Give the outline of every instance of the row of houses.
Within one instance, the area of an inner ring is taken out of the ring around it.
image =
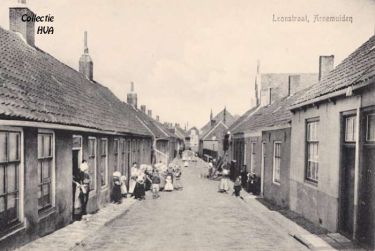
[[[231,159],[236,161],[236,171],[238,176],[242,169],[261,177],[261,194],[268,200],[282,207],[289,208],[311,221],[332,232],[338,232],[353,240],[357,241],[371,249],[375,247],[375,135],[375,36],[373,36],[334,68],[334,56],[321,56],[319,60],[319,73],[261,74],[259,64],[255,81],[257,106],[244,113],[229,129],[232,136],[230,154]]]
[[[86,32],[84,52],[79,61],[79,72],[69,67],[35,45],[35,30],[34,23],[21,22],[21,15],[33,16],[33,12],[22,4],[10,9],[10,31],[0,27],[0,250],[10,249],[52,232],[72,222],[73,197],[72,180],[74,175],[83,159],[88,161],[92,189],[88,204],[88,213],[94,213],[109,202],[110,196],[112,173],[117,170],[129,176],[132,163],[149,164],[162,161],[166,163],[173,158],[175,150],[183,146],[183,139],[170,130],[146,113],[145,107],[137,108],[137,95],[132,87],[126,103],[120,100],[107,88],[94,80],[93,62],[89,54]]]

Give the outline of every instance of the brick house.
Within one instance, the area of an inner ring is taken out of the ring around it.
[[[152,135],[134,114],[131,107],[121,101],[108,89],[93,79],[93,62],[89,56],[86,38],[84,53],[79,62],[79,72],[62,63],[36,46],[34,42],[34,23],[21,22],[22,14],[33,14],[27,7],[10,8],[10,32],[0,27],[0,249],[13,248],[54,231],[72,222],[73,195],[72,178],[84,158],[88,161],[92,187],[87,211],[91,213],[97,211],[110,200],[111,174],[116,170],[129,174],[129,167],[131,162],[150,163],[152,144]]]
[[[375,122],[375,91],[374,87],[375,73],[375,37],[374,35],[326,75],[322,75],[320,81],[307,90],[302,96],[295,101],[291,107],[293,114],[292,121],[293,127],[292,134],[290,184],[290,208],[308,219],[333,232],[339,232],[366,245],[373,250],[375,246],[375,218],[373,214],[375,210],[374,189],[375,138],[374,134]],[[322,65],[328,63],[321,60]]]

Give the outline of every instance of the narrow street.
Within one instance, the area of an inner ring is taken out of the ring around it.
[[[99,232],[85,240],[81,246],[77,246],[74,250],[188,250],[307,250],[304,246],[291,237],[285,230],[269,221],[265,216],[258,212],[256,207],[230,195],[217,193],[217,182],[200,178],[200,174],[205,170],[199,165],[183,169],[184,191],[162,192],[160,199],[153,200],[149,193],[146,200],[134,204],[128,212],[107,226],[103,227]]]

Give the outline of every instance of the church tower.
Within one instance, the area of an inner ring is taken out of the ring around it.
[[[87,31],[85,31],[84,36],[84,54],[80,57],[79,64],[79,72],[86,76],[89,80],[93,80],[93,62],[89,54],[89,50],[87,44]]]

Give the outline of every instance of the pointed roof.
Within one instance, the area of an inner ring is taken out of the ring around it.
[[[307,89],[303,95],[302,95],[293,103],[292,108],[296,108],[316,102],[318,100],[322,100],[334,97],[340,95],[345,95],[345,91],[347,87],[351,86],[355,89],[363,87],[374,82],[375,70],[375,34],[345,59],[335,68],[318,82]]]
[[[214,123],[219,123],[220,121],[224,121],[224,114],[225,116],[225,122],[224,124],[229,127],[229,125],[230,127],[235,120],[235,119],[231,113],[225,108],[223,110],[216,115],[213,119],[216,122]],[[211,121],[208,121],[201,129],[200,135],[204,135],[213,128],[211,126]]]
[[[19,35],[11,31],[7,31],[0,27],[0,118],[32,121],[76,126],[120,133],[128,133],[151,136],[149,132],[131,111],[128,106],[123,104],[110,90],[97,82],[89,80],[82,74],[59,61],[41,49],[29,46]]]

